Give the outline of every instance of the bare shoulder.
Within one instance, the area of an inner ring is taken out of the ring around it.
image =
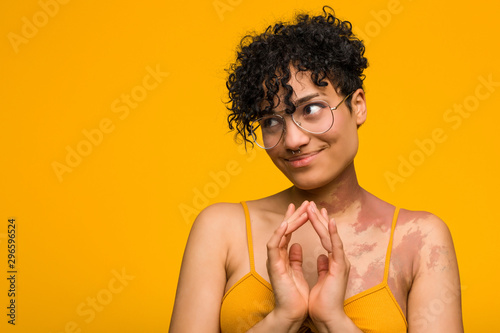
[[[449,228],[443,220],[437,216],[431,213],[423,211],[414,211],[402,209],[399,216],[397,231],[395,238],[395,245],[405,250],[404,252],[413,259],[413,276],[424,270],[442,269],[447,266],[447,261],[455,261],[455,254],[453,242]]]
[[[240,204],[232,203],[218,203],[207,207],[197,217],[192,226],[186,246],[185,254],[184,256],[185,260],[192,260],[193,257],[204,257],[201,261],[205,262],[209,259],[213,263],[212,268],[218,267],[225,271],[226,260],[231,248],[233,247],[232,235],[240,233],[245,229],[238,225],[244,225],[240,222],[244,217],[244,213]]]
[[[408,321],[411,332],[463,332],[463,326],[461,316],[461,303],[460,280],[456,255],[450,231],[445,222],[435,215],[427,212],[402,210],[401,215],[401,229],[399,235],[401,247],[405,249],[408,258],[412,258],[410,290],[408,296]],[[430,310],[431,317],[427,316]]]
[[[226,262],[228,255],[234,247],[235,242],[241,242],[241,239],[244,239],[246,233],[245,226],[245,214],[241,203],[216,203],[205,208],[197,217],[192,226],[188,241],[188,247],[197,243],[196,247],[209,247],[211,251],[217,251],[222,261]]]
[[[234,221],[244,218],[244,212],[240,203],[217,203],[207,207],[202,211],[200,213],[193,224],[192,229],[207,229],[208,232],[220,232],[225,230],[232,225],[234,225]]]
[[[196,332],[205,331],[216,332],[220,331],[219,322],[219,314],[221,301],[226,283],[226,262],[230,247],[230,235],[233,231],[234,226],[238,224],[233,222],[245,217],[240,204],[220,203],[209,206],[200,213],[193,224],[184,253],[171,323],[171,332]],[[192,318],[199,318],[193,321]]]
[[[400,228],[406,231],[408,235],[417,233],[423,236],[427,242],[444,242],[451,239],[449,228],[443,220],[434,214],[424,211],[416,211],[401,209],[399,215],[399,219],[398,224]]]

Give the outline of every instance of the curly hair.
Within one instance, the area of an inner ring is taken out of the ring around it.
[[[285,92],[283,103],[287,106],[287,112],[292,113],[296,110],[291,100],[293,89],[289,84],[291,75],[290,66],[299,72],[304,71],[310,72],[312,81],[318,86],[327,86],[329,80],[338,92],[344,96],[363,86],[364,75],[362,71],[368,67],[368,61],[364,56],[365,48],[363,42],[353,34],[351,23],[337,18],[332,8],[324,6],[323,15],[311,16],[302,13],[297,15],[294,22],[288,23],[279,22],[269,27],[262,34],[247,35],[243,37],[238,48],[236,61],[227,70],[229,75],[226,84],[230,96],[226,106],[230,113],[227,118],[230,130],[236,130],[236,137],[241,136],[245,143],[253,143],[249,138],[252,121],[272,112],[281,102],[278,93],[281,86]],[[351,111],[350,97],[345,103]]]

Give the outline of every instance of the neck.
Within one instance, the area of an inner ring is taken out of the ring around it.
[[[321,210],[322,207],[326,208],[329,214],[334,217],[345,214],[353,209],[358,210],[365,192],[358,183],[354,165],[352,162],[335,180],[319,188],[308,190],[300,189],[294,186],[290,190],[290,201],[297,206],[306,200],[315,202]]]

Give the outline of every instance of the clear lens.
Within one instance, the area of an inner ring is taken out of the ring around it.
[[[297,107],[295,111],[291,116],[295,124],[305,131],[315,134],[322,134],[329,130],[332,126],[334,121],[332,109],[326,101],[312,101]],[[275,147],[279,142],[285,131],[285,121],[283,117],[279,115],[270,115],[258,119],[251,124],[252,128],[251,134],[254,141],[260,148],[269,149]]]
[[[258,119],[252,123],[252,136],[255,143],[261,148],[268,149],[272,148],[277,145],[281,138],[283,134],[284,124],[284,119],[280,116],[267,116]]]
[[[299,106],[293,114],[292,117],[297,125],[303,129],[311,133],[318,134],[324,133],[330,129],[333,124],[333,114],[329,105],[329,104],[323,101],[314,101],[309,103]]]

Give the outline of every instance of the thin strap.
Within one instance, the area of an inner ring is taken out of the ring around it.
[[[394,233],[399,212],[399,208],[397,207],[396,206],[394,213],[391,229],[391,232],[387,251],[386,256],[385,264],[384,277],[384,282],[387,282],[389,270],[392,248]]]
[[[249,255],[250,269],[252,272],[255,271],[253,245],[251,227],[250,217],[248,207],[246,203],[247,202],[242,201],[241,203],[243,207],[245,215],[246,230],[247,238],[248,249]]]

